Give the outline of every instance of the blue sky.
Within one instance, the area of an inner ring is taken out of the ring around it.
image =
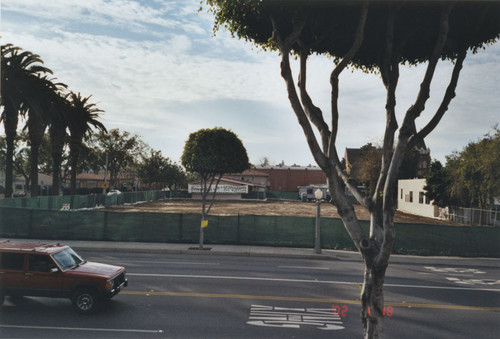
[[[228,32],[220,31],[213,37],[213,17],[205,11],[198,13],[199,0],[155,0],[141,1],[119,0],[1,0],[1,44],[10,43],[40,55],[59,81],[66,83],[71,91],[92,96],[94,102],[105,111],[102,120],[108,129],[116,128],[138,134],[150,146],[177,162],[189,134],[201,128],[222,127],[230,129],[238,135],[245,145],[251,162],[257,163],[267,156],[273,164],[283,161],[288,165],[297,164],[303,165],[314,164],[302,132],[288,101],[284,83],[279,72],[279,57],[276,53],[262,52],[250,44],[232,38]],[[470,141],[476,141],[500,122],[499,105],[500,44],[498,43],[466,59],[455,98],[441,123],[426,140],[432,157],[444,161],[444,156],[461,149]],[[384,126],[384,89],[379,76],[347,71],[340,78],[340,127],[337,146],[339,154],[343,154],[345,147],[359,147],[368,142],[377,143],[382,139]],[[309,67],[308,87],[317,106],[328,112],[330,90],[328,78],[332,68],[331,60],[321,57],[312,57]],[[399,84],[397,107],[399,121],[415,98],[425,68],[421,67],[402,68]],[[426,111],[417,122],[422,127],[436,108],[447,84],[452,65],[444,62],[438,66]]]

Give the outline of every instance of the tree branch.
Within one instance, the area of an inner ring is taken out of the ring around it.
[[[284,40],[280,37],[279,31],[275,20],[271,16],[271,20],[273,27],[273,31],[272,38],[277,42],[282,54],[281,67],[281,75],[285,81],[287,88],[288,97],[294,112],[303,130],[309,147],[316,162],[324,171],[328,171],[327,164],[327,159],[323,153],[318,143],[308,118],[298,97],[295,87],[291,70],[289,56],[291,49],[291,44],[295,43],[304,25],[302,24],[295,28],[294,30],[288,38]]]
[[[339,84],[339,77],[341,73],[347,66],[349,64],[360,48],[364,38],[364,29],[368,13],[368,1],[365,1],[362,6],[360,15],[353,44],[349,50],[338,65],[335,67],[330,76],[330,83],[332,88],[331,93],[331,129],[328,145],[327,154],[330,162],[334,167],[338,177],[342,179],[344,183],[349,189],[359,203],[365,206],[369,204],[364,194],[348,181],[347,176],[342,170],[337,152],[335,147],[338,128],[339,111],[338,106]]]
[[[307,116],[316,127],[320,133],[322,142],[323,150],[325,154],[328,150],[328,142],[330,134],[329,128],[324,120],[322,112],[320,108],[314,105],[308,93],[306,88],[307,76],[307,65],[308,51],[304,47],[300,54],[300,69],[298,85],[300,92],[301,101],[307,115]]]
[[[392,156],[391,162],[388,170],[383,193],[383,217],[384,237],[381,250],[376,260],[376,264],[383,268],[388,262],[394,241],[395,235],[393,216],[393,211],[394,203],[393,198],[394,192],[397,182],[397,176],[405,154],[410,146],[409,140],[412,135],[416,119],[425,108],[425,104],[430,96],[430,86],[437,63],[438,62],[448,35],[449,27],[449,16],[453,6],[451,4],[443,8],[441,15],[440,28],[433,51],[416,100],[415,104],[410,107],[407,112],[400,130],[397,144]]]
[[[215,200],[217,189],[222,177],[222,175],[220,174],[216,181],[216,182],[213,195],[209,206],[207,210],[206,211],[206,215],[208,215],[215,201]],[[215,178],[215,176],[214,176],[211,182],[209,189],[209,191],[211,187]]]
[[[458,81],[459,75],[463,65],[463,62],[465,58],[467,53],[467,49],[465,47],[458,55],[452,74],[452,76],[442,101],[438,109],[433,117],[425,127],[420,130],[417,134],[411,137],[409,141],[411,145],[412,145],[423,139],[434,130],[448,109],[449,105],[451,101],[456,95],[455,91]]]
[[[397,8],[393,8],[390,13],[387,21],[386,34],[385,39],[386,43],[384,56],[381,67],[381,76],[387,92],[386,103],[386,125],[382,151],[381,168],[378,180],[373,195],[372,200],[375,206],[379,206],[381,203],[382,191],[390,164],[392,156],[394,141],[394,136],[398,126],[395,113],[396,99],[395,94],[399,77],[399,53],[394,51],[394,23],[398,12],[402,5]],[[375,224],[373,221],[371,224]],[[373,229],[371,233],[373,234]]]
[[[424,78],[420,86],[420,90],[418,94],[415,102],[408,110],[405,116],[401,132],[408,133],[407,129],[413,124],[415,120],[425,108],[425,104],[430,96],[430,86],[435,70],[448,35],[449,27],[449,15],[454,5],[451,4],[443,8],[441,15],[440,29],[436,41],[432,54],[430,58]]]
[[[328,150],[335,148],[336,138],[338,130],[338,117],[339,119],[338,103],[339,85],[338,85],[340,73],[346,68],[360,48],[364,38],[364,29],[368,12],[368,1],[365,1],[361,9],[360,18],[357,27],[355,37],[353,44],[341,61],[333,70],[330,77],[330,81],[332,89],[331,94],[331,101],[332,121],[331,128],[332,128]],[[330,152],[328,154],[330,157]]]

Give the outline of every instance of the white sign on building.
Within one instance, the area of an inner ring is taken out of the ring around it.
[[[238,185],[240,186],[232,185],[218,185],[217,188],[217,193],[226,194],[244,194],[248,193],[248,185]],[[189,184],[188,187],[188,192],[191,193],[202,193],[202,185],[193,185]],[[213,193],[215,189],[215,185],[212,185],[212,186],[209,193]]]

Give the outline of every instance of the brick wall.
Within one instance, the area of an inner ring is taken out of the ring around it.
[[[312,167],[313,168],[306,168],[302,167],[298,168],[291,167],[281,168],[276,168],[257,168],[253,170],[265,173],[269,175],[268,181],[270,185],[270,190],[273,191],[294,192],[298,192],[298,186],[306,186],[310,184],[326,184],[326,176],[320,169]]]

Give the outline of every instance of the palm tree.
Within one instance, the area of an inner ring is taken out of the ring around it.
[[[77,166],[83,139],[92,131],[92,126],[102,131],[106,131],[105,126],[100,122],[96,120],[99,116],[99,113],[104,112],[102,109],[97,108],[95,104],[89,102],[90,96],[84,98],[78,93],[76,94],[72,92],[69,95],[69,101],[71,104],[71,117],[68,125],[70,132],[70,152],[71,174],[71,194],[76,194],[76,180]]]
[[[27,127],[31,150],[30,155],[30,167],[31,189],[31,196],[38,196],[38,167],[39,149],[47,126],[51,123],[52,113],[54,109],[54,105],[60,98],[59,92],[66,87],[63,83],[53,83],[54,79],[49,79],[45,77],[38,76],[32,84],[33,89],[31,99],[29,100],[28,115],[26,126]]]
[[[11,197],[13,192],[13,165],[14,141],[17,131],[19,115],[24,115],[29,107],[33,93],[30,89],[40,74],[47,73],[53,74],[51,70],[41,65],[43,62],[39,56],[28,51],[23,52],[21,48],[14,46],[11,44],[1,46],[1,103],[3,110],[0,116],[0,121],[3,121],[5,130],[7,149],[6,154],[5,177],[5,197]]]
[[[61,166],[63,158],[63,152],[66,141],[67,133],[66,131],[69,124],[69,120],[72,108],[71,104],[65,95],[59,95],[53,99],[51,113],[51,119],[49,127],[49,132],[51,148],[52,162],[52,174],[53,178],[51,195],[62,195],[61,176]]]

